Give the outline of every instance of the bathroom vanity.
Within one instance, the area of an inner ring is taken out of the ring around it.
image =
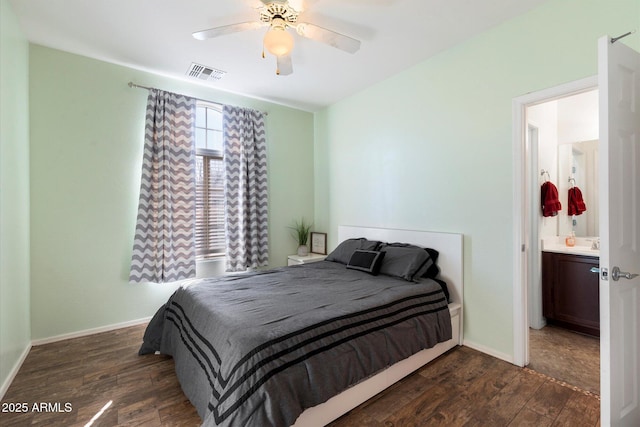
[[[570,249],[558,247],[556,248],[543,248],[542,257],[542,292],[543,314],[548,324],[552,324],[583,333],[599,337],[599,275],[590,269],[599,267],[599,251],[590,252],[588,248],[583,248]]]

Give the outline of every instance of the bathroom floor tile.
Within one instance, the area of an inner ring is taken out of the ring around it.
[[[549,325],[540,330],[530,329],[530,361],[529,368],[597,395],[600,395],[600,361],[599,352],[600,342],[598,338],[580,334],[557,327]]]

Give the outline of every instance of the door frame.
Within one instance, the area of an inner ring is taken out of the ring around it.
[[[513,228],[513,364],[523,367],[529,363],[529,322],[528,297],[529,281],[533,273],[540,270],[539,257],[531,256],[532,248],[537,248],[538,244],[532,240],[539,238],[531,233],[530,221],[538,216],[538,206],[534,203],[530,193],[534,182],[538,182],[537,159],[532,159],[527,142],[528,125],[525,112],[528,107],[588,91],[598,88],[598,76],[593,76],[531,93],[512,99],[513,179],[513,192],[514,196],[512,209],[514,221]]]

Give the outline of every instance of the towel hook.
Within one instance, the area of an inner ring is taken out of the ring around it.
[[[569,183],[571,183],[571,186],[574,187],[575,185],[575,178],[571,177],[569,177],[568,180]]]
[[[549,172],[544,169],[541,169],[540,175],[543,176],[546,174],[547,176],[548,177],[544,178],[546,182],[550,180],[550,176]]]

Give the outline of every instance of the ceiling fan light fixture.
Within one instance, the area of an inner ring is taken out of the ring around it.
[[[265,35],[264,40],[264,46],[270,53],[276,56],[286,55],[290,53],[294,46],[294,40],[292,35],[288,32],[286,30],[284,26],[272,25]]]
[[[260,27],[269,26],[263,40],[262,58],[265,58],[265,50],[275,56],[277,60],[277,75],[290,75],[293,71],[291,53],[294,46],[294,38],[288,29],[292,28],[298,32],[299,36],[320,42],[330,46],[352,54],[357,52],[360,48],[360,41],[351,37],[321,27],[310,23],[298,23],[299,12],[295,9],[302,6],[301,0],[262,0],[263,5],[259,10],[260,16],[257,22],[251,21],[211,28],[193,33],[193,37],[200,40],[208,39],[241,31],[256,29]]]

